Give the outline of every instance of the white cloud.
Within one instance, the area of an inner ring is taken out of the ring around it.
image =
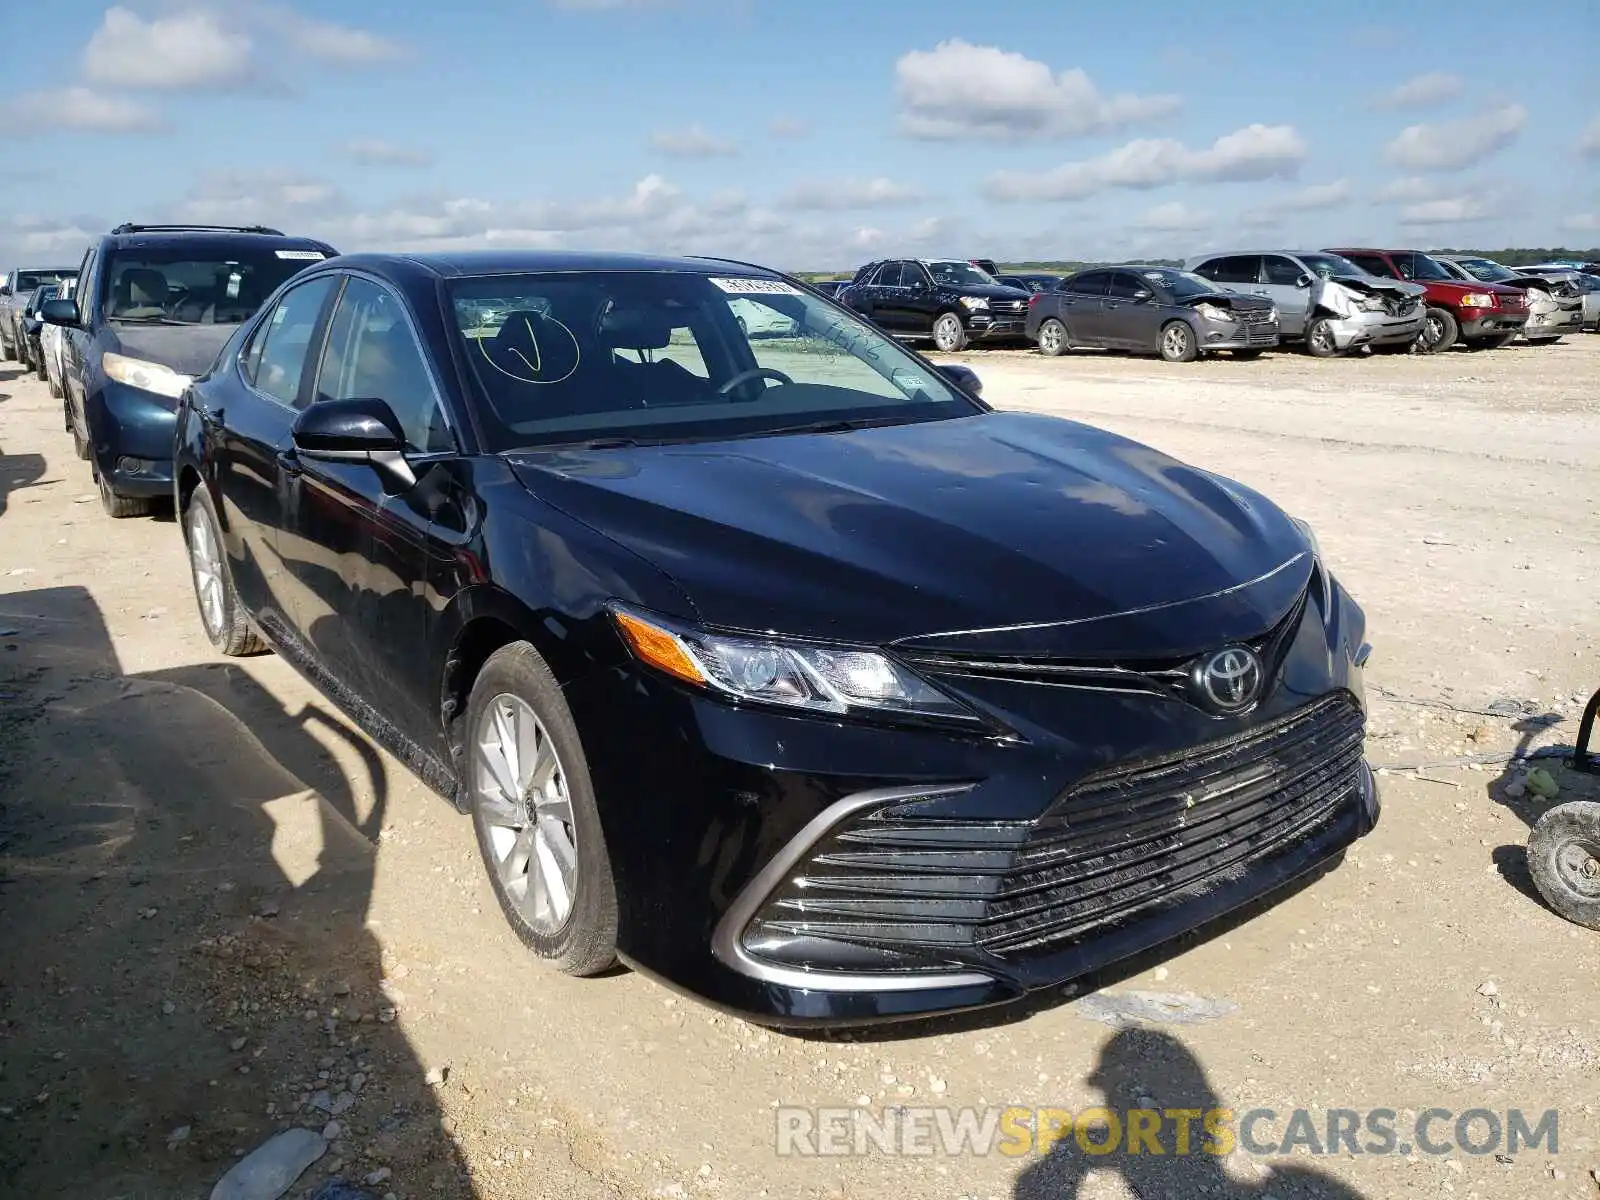
[[[1353,193],[1347,180],[1342,179],[1334,182],[1306,187],[1283,198],[1277,206],[1289,211],[1305,212],[1318,211],[1339,207],[1349,202]]]
[[[712,135],[699,125],[691,125],[682,129],[662,130],[655,132],[650,139],[650,147],[664,154],[675,157],[698,158],[732,156],[738,153],[738,146],[729,140]]]
[[[899,58],[895,68],[902,131],[923,139],[1067,137],[1114,131],[1178,111],[1180,98],[1170,95],[1102,94],[1085,72],[1077,68],[1054,73],[1047,65],[1013,52],[954,39],[941,42],[931,51],[914,50]]]
[[[222,170],[204,173],[176,207],[176,214],[181,220],[223,224],[261,223],[282,228],[291,233],[302,232],[298,223],[321,220],[345,208],[346,200],[338,188],[329,182],[290,172]]]
[[[1002,172],[991,176],[984,187],[990,198],[1002,201],[1032,201],[1078,199],[1112,188],[1149,189],[1179,182],[1285,178],[1294,176],[1306,155],[1305,143],[1293,126],[1254,124],[1218,138],[1209,148],[1193,150],[1172,139],[1138,139],[1096,158],[1070,163],[1040,173]]]
[[[1160,232],[1183,232],[1201,229],[1210,224],[1212,218],[1209,213],[1195,211],[1178,200],[1154,207],[1143,214],[1135,223],[1138,228]]]
[[[1428,72],[1411,78],[1376,98],[1373,103],[1376,108],[1395,109],[1425,107],[1444,103],[1457,98],[1465,92],[1465,82],[1460,76],[1445,72]]]
[[[1386,147],[1385,154],[1390,162],[1406,170],[1432,172],[1459,170],[1474,165],[1514,141],[1526,124],[1528,112],[1521,104],[1509,104],[1453,121],[1417,124],[1406,128]]]
[[[29,135],[51,130],[68,130],[116,134],[145,133],[161,128],[160,117],[149,107],[128,98],[110,95],[82,86],[71,86],[21,94],[5,106],[6,119],[0,122],[0,137]]]
[[[1574,214],[1564,219],[1561,226],[1564,230],[1576,232],[1595,232],[1600,231],[1600,212]]]
[[[1414,202],[1434,198],[1440,190],[1435,182],[1419,176],[1408,176],[1391,181],[1372,192],[1372,198],[1375,203],[1406,202]]]
[[[433,156],[425,150],[382,139],[366,138],[347,141],[340,148],[340,153],[355,163],[372,166],[425,167],[433,163]]]
[[[1499,215],[1501,211],[1492,201],[1475,196],[1449,197],[1425,201],[1405,206],[1400,213],[1401,224],[1413,226],[1453,225],[1490,219]]]
[[[1600,158],[1600,116],[1597,116],[1585,127],[1576,145],[1576,149],[1579,155],[1588,158]]]
[[[303,54],[319,60],[349,65],[371,64],[401,59],[408,56],[408,50],[397,41],[365,29],[306,17],[285,9],[274,11],[271,23],[275,25],[288,43]]]
[[[826,179],[803,182],[792,187],[779,201],[786,208],[816,211],[836,211],[889,206],[915,202],[923,198],[921,191],[910,185],[881,177],[870,179]]]
[[[145,20],[126,8],[110,7],[82,53],[83,76],[92,83],[135,88],[179,89],[230,85],[250,80],[252,43],[248,35],[225,28],[216,14],[200,8]]]

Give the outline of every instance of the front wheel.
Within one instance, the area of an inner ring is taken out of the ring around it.
[[[150,515],[153,510],[153,501],[145,497],[131,497],[116,494],[104,474],[94,466],[93,472],[98,488],[102,506],[109,516],[119,519]]]
[[[1549,810],[1535,824],[1527,846],[1528,865],[1538,891],[1552,908],[1563,917],[1587,928],[1600,930],[1600,802],[1568,802]]]
[[[192,493],[184,516],[183,527],[197,603],[205,632],[214,647],[227,656],[257,655],[266,649],[265,644],[251,626],[247,615],[237,598],[226,556],[222,548],[220,529],[209,494],[200,484]]]
[[[1159,344],[1161,358],[1169,362],[1192,362],[1198,357],[1198,349],[1194,332],[1185,321],[1171,321],[1162,329]]]
[[[467,712],[467,783],[477,841],[497,901],[517,936],[537,954],[570,975],[591,976],[610,968],[616,957],[618,906],[612,870],[584,752],[573,718],[550,668],[529,643],[517,641],[491,654],[474,684]]]
[[[1335,356],[1339,352],[1332,324],[1327,318],[1314,320],[1306,331],[1305,344],[1308,353],[1315,357],[1323,358]]]
[[[946,313],[939,316],[934,324],[932,332],[934,343],[938,350],[948,353],[959,352],[967,347],[969,339],[966,329],[960,317],[954,313]]]
[[[1037,336],[1037,343],[1040,353],[1046,356],[1059,356],[1070,348],[1070,340],[1067,329],[1061,321],[1055,318],[1048,318],[1040,325]]]
[[[1425,353],[1441,353],[1451,348],[1459,338],[1460,332],[1459,323],[1449,311],[1441,308],[1429,308],[1425,317],[1423,328],[1418,341],[1419,349]]]

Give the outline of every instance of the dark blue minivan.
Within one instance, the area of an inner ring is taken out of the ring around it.
[[[193,376],[205,370],[234,330],[285,280],[304,267],[337,255],[335,248],[315,239],[292,237],[270,228],[121,224],[85,253],[75,298],[49,302],[41,312],[47,322],[63,326],[64,419],[80,458],[89,459],[104,507],[113,517],[141,516],[172,492],[172,446],[176,403]]]

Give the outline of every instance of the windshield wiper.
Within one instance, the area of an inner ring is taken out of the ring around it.
[[[163,315],[134,316],[122,315],[116,315],[107,318],[112,321],[139,324],[154,324],[180,326],[194,324],[191,322],[179,321]]]

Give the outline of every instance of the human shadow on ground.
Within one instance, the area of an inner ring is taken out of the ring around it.
[[[0,1165],[8,1194],[32,1196],[204,1195],[236,1158],[296,1125],[331,1135],[328,1148],[286,1195],[305,1198],[328,1180],[381,1177],[371,1191],[468,1199],[478,1194],[394,1009],[399,998],[367,921],[380,826],[391,789],[380,757],[342,718],[313,703],[290,713],[238,664],[201,664],[145,674],[124,674],[93,597],[80,587],[0,594],[0,816],[0,919],[7,933],[0,955]],[[348,778],[312,731],[334,735],[357,749],[358,777]]]
[[[46,470],[46,463],[42,455],[28,453],[11,455],[0,453],[0,516],[4,515],[8,507],[11,494],[17,491],[36,486],[43,480]]]
[[[1197,1196],[1222,1200],[1361,1200],[1361,1194],[1323,1171],[1279,1158],[1254,1160],[1256,1179],[1245,1182],[1225,1169],[1223,1140],[1206,1136],[1205,1115],[1232,1108],[1219,1097],[1194,1053],[1175,1036],[1155,1029],[1135,1026],[1119,1029],[1103,1047],[1095,1072],[1086,1081],[1100,1091],[1115,1126],[1108,1120],[1101,1131],[1088,1133],[1087,1143],[1094,1148],[1110,1144],[1112,1131],[1120,1133],[1116,1147],[1111,1153],[1090,1153],[1079,1142],[1075,1130],[1054,1143],[1050,1151],[1017,1176],[1013,1200],[1074,1200],[1084,1193],[1090,1172],[1115,1174],[1136,1200],[1185,1200]],[[1132,1154],[1127,1135],[1128,1115],[1134,1109],[1162,1115],[1156,1135],[1164,1153],[1151,1153],[1149,1141]],[[1186,1153],[1178,1153],[1178,1123],[1190,1127]],[[1257,1145],[1273,1136],[1264,1121]],[[1194,1117],[1166,1118],[1171,1110],[1185,1110]]]

